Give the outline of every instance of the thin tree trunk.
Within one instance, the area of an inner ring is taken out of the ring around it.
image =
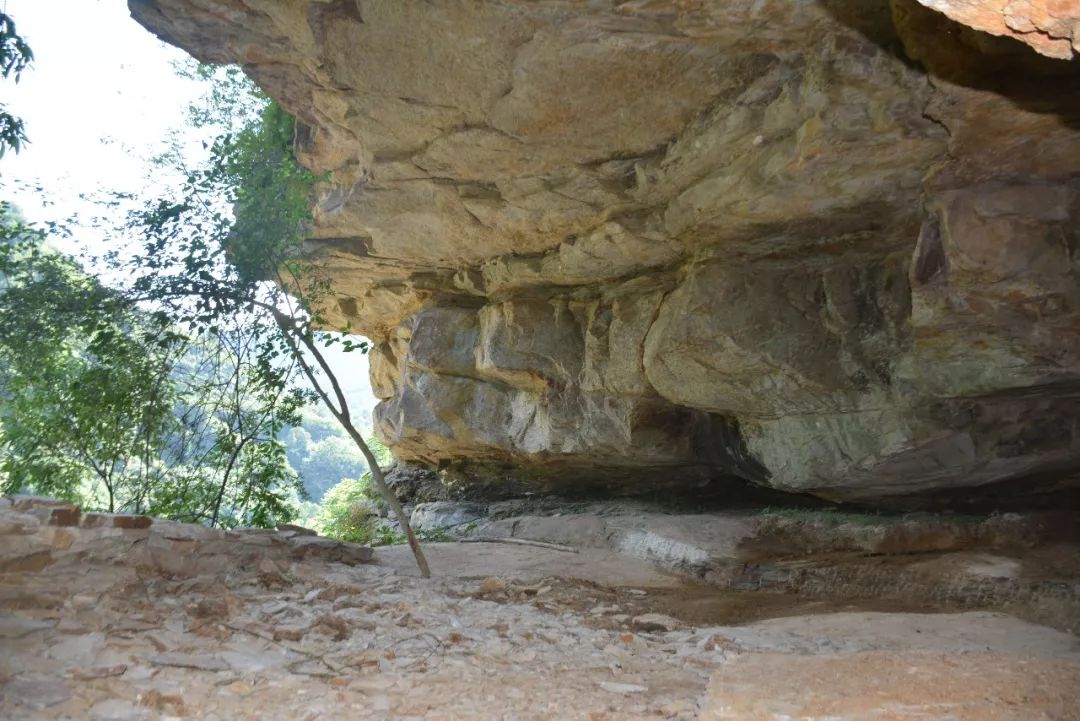
[[[387,504],[391,507],[405,534],[423,578],[430,578],[430,570],[424,553],[407,517],[399,501],[396,496],[386,483],[384,475],[374,455],[362,437],[350,421],[344,421],[342,425],[361,451],[368,463],[372,479],[376,489]]]
[[[430,569],[421,546],[397,497],[385,482],[385,478],[374,454],[352,422],[347,401],[335,375],[310,335],[297,327],[295,319],[272,307],[271,312],[285,339],[303,372],[328,409],[354,442],[368,463],[375,488],[393,512],[404,532],[423,578],[430,578]],[[303,351],[297,344],[297,340],[312,354],[329,381],[338,406],[334,404],[325,388],[320,384],[313,370],[303,356]]]
[[[235,465],[237,459],[242,450],[244,441],[242,441],[233,451],[227,464],[214,502],[212,514],[209,527],[217,526],[221,506],[231,473]]]

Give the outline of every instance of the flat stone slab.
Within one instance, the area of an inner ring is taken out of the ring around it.
[[[467,544],[451,543],[424,544],[424,549],[434,576],[457,577],[463,578],[497,576],[525,582],[536,581],[550,576],[586,580],[621,586],[662,587],[678,586],[682,582],[679,577],[659,570],[651,562],[600,549],[583,549],[577,554],[536,547],[480,542]],[[411,551],[407,545],[377,547],[375,551],[375,562],[392,568],[399,573],[412,576],[418,573]]]
[[[38,710],[42,710],[68,701],[72,696],[71,689],[61,681],[53,679],[45,680],[28,680],[14,679],[2,687],[4,696],[11,699],[15,704]]]
[[[320,560],[343,563],[351,565],[371,562],[373,551],[370,547],[357,544],[353,544],[315,536],[299,536],[287,540],[292,546],[292,557],[297,558],[316,558]]]
[[[936,653],[873,651],[828,658],[775,653],[742,655],[726,663],[723,670],[715,672],[700,721],[742,721],[748,719],[804,719],[808,721],[871,719],[977,721],[1017,721],[1076,718],[1080,672],[1080,662],[1023,659],[1023,672],[1018,674],[1009,658],[993,652],[967,653],[961,658]]]
[[[151,517],[142,515],[125,514],[86,513],[82,519],[81,528],[114,528],[132,530],[141,530],[150,528],[154,521]]]
[[[0,638],[13,639],[24,637],[32,633],[51,629],[56,625],[54,621],[34,619],[17,616],[0,616]]]

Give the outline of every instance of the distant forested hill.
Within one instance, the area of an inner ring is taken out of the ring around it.
[[[357,478],[368,469],[362,455],[323,405],[319,403],[305,409],[301,426],[289,430],[283,436],[290,466],[302,476],[305,487],[313,502],[318,503],[327,490],[345,478]],[[373,408],[377,402],[370,388],[367,356],[358,352],[344,353],[335,346],[324,351],[349,399],[351,410],[359,428],[370,428]]]

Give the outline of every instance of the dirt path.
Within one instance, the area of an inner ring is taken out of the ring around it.
[[[380,549],[372,563],[357,563],[364,554],[323,543],[321,552],[349,563],[325,559],[285,537],[217,535],[155,523],[150,529],[110,529],[107,533],[39,524],[0,509],[0,717],[6,720],[87,719],[91,721],[314,721],[322,719],[584,719],[939,719],[1079,719],[1080,645],[1074,636],[998,614],[822,613],[835,607],[786,605],[758,594],[733,595],[686,585],[646,567],[602,555],[576,554],[500,544],[448,544],[430,549],[438,577],[426,581],[413,577],[400,549]],[[806,611],[814,613],[738,625],[731,622]]]

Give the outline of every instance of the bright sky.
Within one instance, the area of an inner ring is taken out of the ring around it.
[[[135,192],[152,183],[149,159],[163,151],[171,132],[184,127],[187,106],[205,90],[205,85],[178,77],[172,64],[189,58],[185,53],[160,41],[129,17],[125,0],[0,0],[36,57],[32,66],[23,73],[21,82],[0,81],[0,96],[10,112],[23,119],[30,142],[19,154],[8,151],[0,161],[0,198],[14,202],[32,223],[68,219],[79,213],[89,217],[101,211],[94,205],[80,200],[80,195],[98,195],[110,191]],[[357,353],[333,360],[343,383],[368,406],[375,404],[367,380],[367,357]],[[75,253],[88,246],[101,249],[99,233],[84,227],[68,242],[54,243],[64,251]]]
[[[187,104],[199,94],[199,84],[176,76],[171,63],[187,58],[184,52],[165,44],[130,19],[124,0],[1,0],[36,57],[17,85],[9,79],[0,88],[9,111],[24,120],[30,143],[18,154],[8,152],[0,162],[0,178],[6,197],[13,200],[30,220],[39,221],[68,217],[75,212],[94,212],[90,205],[78,201],[80,193],[93,194],[109,190],[134,191],[143,185],[148,172],[147,160],[161,150],[170,129],[181,126]],[[43,207],[46,199],[57,204],[53,207]],[[32,190],[39,184],[45,192]]]

